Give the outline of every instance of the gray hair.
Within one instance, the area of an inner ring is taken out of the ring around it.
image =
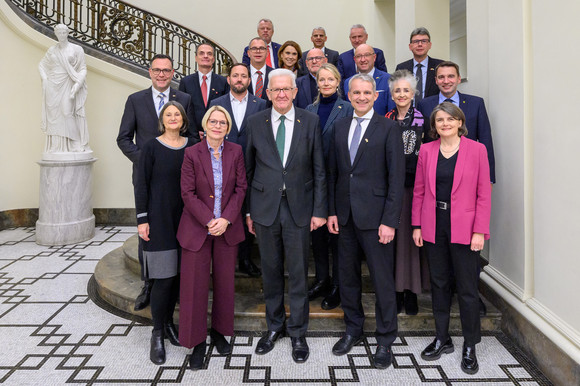
[[[264,42],[264,43],[268,48],[268,44],[263,38],[259,37],[255,37],[250,40],[248,46],[248,50],[250,47],[252,42],[256,40],[260,40],[260,41]]]
[[[362,28],[363,29],[365,34],[367,33],[366,28],[365,29],[364,25],[360,24],[357,24],[353,25],[350,29],[352,32],[352,29]]]
[[[389,88],[391,95],[393,94],[393,91],[397,82],[403,80],[408,82],[414,94],[416,94],[417,90],[417,78],[409,71],[405,69],[401,70],[398,70],[394,72],[388,80]]]
[[[410,43],[412,39],[412,38],[417,35],[424,35],[428,36],[429,40],[431,38],[430,35],[429,31],[424,27],[417,27],[419,28],[415,28],[411,33],[410,38]]]
[[[377,92],[376,91],[376,83],[373,77],[367,74],[363,74],[359,73],[354,75],[350,78],[348,84],[349,88],[349,92],[351,90],[352,82],[355,80],[359,80],[371,83],[373,88],[373,93]]]
[[[260,23],[265,22],[269,23],[273,26],[271,27],[274,28],[273,23],[270,19],[264,18],[262,19],[260,19],[257,25],[257,28],[259,28]]]
[[[269,73],[268,78],[269,85],[271,83],[273,78],[286,76],[291,78],[292,83],[292,87],[296,87],[296,75],[291,71],[287,69],[283,69],[279,68],[275,69]]]
[[[312,35],[314,32],[314,31],[318,30],[322,30],[326,36],[326,32],[324,28],[319,26],[320,27],[314,27],[312,31]]]

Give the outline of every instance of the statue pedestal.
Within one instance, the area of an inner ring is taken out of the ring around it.
[[[72,244],[85,241],[93,237],[95,232],[95,217],[92,210],[92,166],[96,158],[85,160],[58,161],[46,160],[37,161],[40,167],[40,185],[39,218],[36,224],[36,243],[47,246]]]

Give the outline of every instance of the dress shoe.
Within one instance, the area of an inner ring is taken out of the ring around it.
[[[330,292],[323,300],[321,304],[321,308],[325,310],[331,310],[339,306],[341,302],[340,297],[340,291],[338,286],[333,286]]]
[[[329,276],[325,279],[320,281],[317,281],[308,291],[308,295],[309,301],[313,300],[319,297],[327,295],[329,291],[331,286],[331,282]]]
[[[172,320],[164,324],[164,330],[165,338],[169,340],[172,345],[180,347],[181,345],[179,342],[177,329]]]
[[[141,310],[145,308],[149,305],[150,301],[150,295],[153,283],[151,280],[145,280],[142,288],[140,293],[136,298],[135,300],[134,311],[137,311]]]
[[[261,276],[261,272],[259,268],[253,263],[251,259],[242,259],[244,260],[239,260],[239,272],[249,275],[251,277],[259,277]]]
[[[385,369],[391,365],[392,361],[392,352],[390,347],[382,345],[378,345],[375,353],[373,357],[373,361],[375,368],[380,369]]]
[[[333,354],[339,356],[347,354],[352,348],[354,346],[359,343],[363,340],[363,336],[359,336],[345,335],[334,345],[332,350]]]
[[[215,346],[220,355],[227,355],[231,353],[232,352],[232,348],[223,335],[216,330],[212,328],[210,332],[211,343]]]
[[[292,356],[293,360],[297,363],[303,363],[308,359],[309,355],[309,347],[304,336],[300,337],[291,337],[292,347]]]
[[[163,330],[153,330],[150,342],[150,360],[155,364],[160,365],[166,362],[166,356],[164,342],[164,336]]]
[[[464,344],[463,349],[461,365],[461,370],[468,374],[474,374],[478,372],[479,368],[477,359],[476,354],[475,346],[468,346]]]
[[[263,337],[259,340],[254,353],[261,355],[266,354],[271,351],[274,347],[276,340],[281,337],[285,336],[285,332],[286,331],[282,330],[277,332],[275,331],[267,331]]]
[[[480,295],[479,300],[479,310],[480,316],[486,316],[487,312],[487,308]]]
[[[450,337],[444,342],[436,338],[432,343],[431,343],[421,352],[421,356],[423,360],[430,361],[436,360],[440,358],[443,353],[451,353],[455,350],[451,339]]]
[[[396,292],[396,298],[397,314],[399,314],[402,312],[404,303],[404,292]]]
[[[404,298],[405,312],[408,315],[417,315],[418,311],[418,309],[417,294],[414,293],[408,290],[405,290],[404,294]]]
[[[191,355],[190,356],[189,361],[189,365],[191,370],[198,370],[202,368],[203,366],[204,359],[206,350],[206,343],[205,341],[195,346]]]

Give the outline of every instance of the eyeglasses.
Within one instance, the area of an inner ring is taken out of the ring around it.
[[[151,71],[153,74],[157,76],[158,75],[162,72],[163,74],[167,76],[172,74],[173,70],[174,69],[164,69],[152,68]]]
[[[374,53],[367,53],[363,54],[358,54],[353,57],[358,60],[359,60],[363,58],[368,59],[376,54]]]
[[[430,39],[418,39],[416,40],[412,40],[411,43],[417,45],[421,43],[422,44],[426,44],[430,42]]]
[[[267,47],[252,47],[248,49],[251,51],[254,52],[265,52],[267,49]]]
[[[320,56],[317,56],[313,57],[309,57],[305,60],[310,61],[320,61],[324,59],[326,57]]]
[[[283,92],[285,94],[289,93],[295,88],[290,88],[286,87],[288,88],[279,88],[269,89],[271,93],[277,94]]]
[[[228,125],[228,122],[226,121],[220,121],[212,119],[211,119],[207,121],[211,126],[219,126],[217,125],[224,127]]]

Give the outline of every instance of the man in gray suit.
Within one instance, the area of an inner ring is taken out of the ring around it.
[[[248,133],[246,149],[246,167],[249,188],[247,194],[248,209],[247,222],[248,228],[257,235],[261,258],[264,293],[268,330],[257,344],[256,354],[266,354],[272,350],[278,338],[288,332],[292,341],[292,358],[297,363],[305,362],[310,354],[305,335],[308,327],[309,305],[307,290],[307,279],[310,232],[324,225],[327,212],[327,193],[324,162],[318,116],[293,106],[293,98],[297,95],[295,75],[287,69],[276,69],[270,73],[267,94],[272,103],[272,107],[248,118]],[[285,329],[286,316],[284,304],[284,256],[287,260],[290,315]]]

